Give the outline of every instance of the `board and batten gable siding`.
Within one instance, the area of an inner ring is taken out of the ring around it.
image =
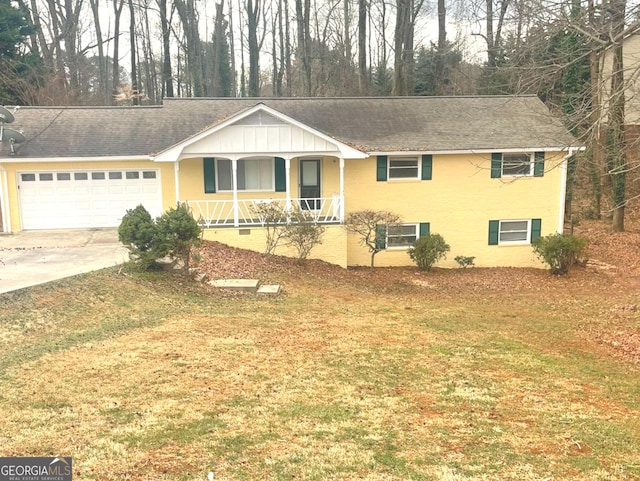
[[[307,152],[311,155],[315,152],[329,152],[338,151],[336,145],[298,126],[286,124],[278,125],[230,125],[203,138],[185,147],[183,153],[196,155],[206,152],[232,153],[240,155],[258,152],[268,153],[291,152]]]
[[[431,233],[440,233],[452,248],[446,259],[437,265],[444,267],[458,267],[454,260],[457,255],[475,256],[475,266],[506,266],[543,267],[529,245],[489,246],[487,239],[489,220],[512,220],[541,219],[541,236],[557,232],[561,207],[562,153],[545,152],[545,174],[539,177],[491,178],[491,154],[433,154],[432,159],[432,180],[378,180],[380,164],[377,157],[355,162],[346,162],[345,177],[346,214],[363,209],[386,210],[399,214],[405,223],[429,223]],[[404,249],[387,249],[376,256],[376,266],[413,265]],[[348,245],[349,265],[369,265],[371,253],[360,245],[358,238],[350,235]]]
[[[18,172],[63,172],[102,171],[107,172],[117,170],[154,170],[159,172],[162,192],[162,209],[166,210],[175,206],[175,181],[173,164],[160,164],[156,162],[140,160],[122,161],[97,161],[57,162],[20,162],[3,164],[7,174],[7,186],[9,201],[11,206],[10,219],[12,232],[22,231],[22,221],[19,207]]]

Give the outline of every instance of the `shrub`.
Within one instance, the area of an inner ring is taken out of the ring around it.
[[[151,267],[157,259],[164,257],[168,255],[182,261],[187,272],[192,247],[198,244],[201,230],[186,204],[179,203],[176,207],[168,210],[160,217],[154,221],[148,211],[141,205],[127,211],[118,229],[119,240],[129,248],[131,259],[144,269]]]
[[[441,235],[436,233],[431,233],[416,240],[413,245],[409,248],[408,253],[412,260],[415,262],[419,269],[427,271],[439,260],[446,258],[446,253],[450,251],[450,246],[446,243]]]
[[[474,262],[475,258],[474,256],[465,256],[459,255],[454,258],[454,259],[459,266],[459,267],[463,269],[467,267],[474,266]]]
[[[282,237],[286,245],[295,248],[298,254],[298,262],[301,263],[307,258],[314,246],[322,244],[322,237],[325,231],[324,227],[318,224],[303,211],[296,209],[290,213],[290,222],[284,226],[284,230]]]
[[[153,251],[158,232],[157,226],[149,213],[142,205],[138,205],[136,208],[127,210],[118,229],[118,233],[119,241],[123,243],[129,250],[131,259],[145,269],[151,266],[157,257]]]
[[[560,234],[552,234],[547,236],[538,238],[532,243],[534,252],[543,262],[549,265],[551,273],[555,275],[563,275],[568,273],[571,267],[579,261],[582,257],[587,244],[586,239],[577,236]]]
[[[266,239],[265,254],[270,255],[274,253],[277,246],[284,233],[284,225],[286,218],[285,212],[278,201],[272,201],[271,202],[257,203],[252,206],[251,210],[258,219],[264,228]]]
[[[170,209],[160,216],[156,222],[158,233],[158,238],[154,246],[154,250],[157,257],[162,257],[168,255],[183,262],[185,271],[188,272],[191,248],[199,244],[201,230],[191,213],[190,209],[186,203],[178,203],[176,207]]]

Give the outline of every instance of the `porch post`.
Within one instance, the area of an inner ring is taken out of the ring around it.
[[[177,159],[174,163],[174,175],[175,191],[175,195],[176,203],[177,205],[180,201],[180,197],[179,176],[179,162]]]
[[[235,227],[239,227],[239,215],[238,192],[237,167],[237,158],[231,159],[232,163],[232,177],[233,199],[233,203],[234,225]]]
[[[291,158],[285,156],[285,208],[288,210],[291,206],[291,180],[290,176]]]
[[[340,223],[343,223],[345,219],[345,203],[344,180],[344,173],[345,159],[341,157],[339,159],[339,182],[340,204]]]

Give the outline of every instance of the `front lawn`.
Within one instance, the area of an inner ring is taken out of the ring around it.
[[[640,478],[640,336],[638,272],[628,265],[615,267],[603,261],[595,267],[579,268],[568,278],[553,278],[543,271],[520,269],[435,270],[427,275],[412,269],[343,270],[312,261],[303,269],[286,260],[267,261],[254,254],[216,255],[222,247],[211,243],[202,256],[202,267],[214,275],[223,271],[261,275],[284,286],[279,297],[230,294],[163,274],[142,275],[111,269],[0,297],[0,443],[2,456],[73,456],[75,480],[205,480],[212,470],[216,480],[532,480],[627,480]]]

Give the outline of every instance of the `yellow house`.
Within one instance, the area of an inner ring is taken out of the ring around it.
[[[455,266],[456,255],[474,256],[476,266],[541,266],[529,245],[534,238],[563,230],[567,157],[576,149],[575,141],[536,96],[469,97],[166,99],[160,107],[25,107],[18,110],[11,128],[25,132],[23,143],[3,143],[0,158],[0,196],[4,233],[26,229],[83,228],[118,226],[125,211],[141,203],[155,216],[179,202],[187,202],[204,230],[204,238],[262,252],[265,246],[265,231],[255,208],[266,202],[274,202],[283,209],[294,205],[326,226],[323,242],[310,255],[342,266],[369,265],[370,254],[357,237],[347,233],[343,222],[349,213],[365,209],[390,211],[401,216],[402,224],[384,229],[379,241],[384,248],[376,257],[377,266],[411,265],[406,247],[425,232],[440,233],[452,248],[442,267]]]

